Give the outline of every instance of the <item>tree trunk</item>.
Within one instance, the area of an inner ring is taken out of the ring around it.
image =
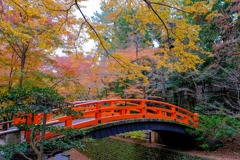
[[[139,58],[138,54],[139,50],[138,51],[139,45],[138,47],[138,42],[136,42],[136,62],[138,65],[138,58]]]
[[[162,85],[162,95],[165,101],[167,101],[167,97],[166,88],[166,81],[165,76],[163,72],[160,72],[160,77]]]
[[[11,64],[10,68],[9,77],[8,90],[11,90],[12,88],[12,84],[13,70],[13,66],[14,52],[11,57]]]
[[[41,142],[40,151],[42,157],[43,157],[44,145],[45,133],[46,123],[47,113],[44,113],[43,120],[42,129],[41,134],[42,134],[41,138]]]
[[[24,75],[24,71],[26,60],[26,55],[28,48],[29,44],[26,45],[22,44],[22,47],[23,49],[21,53],[21,63],[20,76],[19,83],[19,87],[22,87],[23,79]]]
[[[143,86],[143,89],[144,99],[147,99],[146,86]]]
[[[22,87],[24,72],[25,63],[26,57],[26,53],[22,53],[21,62],[20,76],[19,85],[19,87]]]
[[[42,160],[41,152],[40,152],[36,146],[34,139],[35,139],[33,134],[34,132],[34,126],[32,126],[32,128],[30,130],[30,143],[29,141],[30,146],[33,150],[34,152],[37,156],[37,160]]]

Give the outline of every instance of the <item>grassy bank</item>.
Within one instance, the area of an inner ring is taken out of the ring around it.
[[[91,159],[94,160],[161,160],[159,159],[168,160],[203,160],[203,158],[195,157],[178,153],[173,152],[165,149],[160,148],[156,148],[144,146],[138,144],[127,142],[125,142],[118,140],[110,138],[104,138],[106,139],[97,140],[91,141],[93,142],[88,143],[84,149],[80,149],[80,151]]]

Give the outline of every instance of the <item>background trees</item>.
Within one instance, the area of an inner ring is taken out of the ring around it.
[[[144,0],[140,1],[131,0],[127,2],[123,1],[110,1],[106,0],[101,3],[102,13],[96,13],[93,18],[86,17],[81,9],[80,1],[59,2],[51,1],[41,1],[37,2],[27,1],[1,1],[0,41],[1,85],[3,90],[10,90],[13,86],[32,85],[47,85],[58,89],[71,100],[78,99],[96,99],[116,96],[125,97],[152,98],[169,101],[192,108],[207,105],[211,106],[209,111],[218,109],[232,115],[239,113],[239,43],[238,32],[239,2],[221,1],[164,1],[160,2]],[[96,40],[96,49],[84,55],[78,42],[85,41],[83,32],[87,32],[90,38]],[[64,51],[65,57],[54,56],[54,53],[60,48]],[[75,16],[77,10],[83,17],[79,18]],[[219,94],[212,96],[217,92],[222,92],[224,96]],[[121,89],[115,93],[114,88]],[[136,92],[137,96],[131,93]],[[214,53],[209,58],[210,53]]]
[[[0,25],[0,91],[8,91],[18,95],[21,91],[14,92],[14,87],[35,86],[47,86],[56,89],[70,101],[109,98],[145,98],[171,102],[205,114],[219,114],[239,119],[240,100],[239,33],[239,1],[221,0],[211,1],[189,0],[176,1],[138,0],[105,0],[101,1],[101,13],[97,13],[91,18],[86,16],[82,11],[81,0],[56,1],[52,0],[33,1],[19,0],[0,1],[0,14],[1,18]],[[2,102],[2,107],[10,113],[1,116],[5,120],[14,118],[13,112],[7,107],[22,101],[22,95],[13,102]],[[87,37],[95,41],[96,47],[87,53],[82,49]],[[77,18],[76,13],[83,17]],[[62,50],[61,55],[58,50]]]
[[[116,79],[120,82],[126,81],[124,92],[129,88],[138,90],[144,95],[139,97],[158,96],[154,93],[161,93],[159,96],[166,100],[167,96],[167,80],[168,74],[174,71],[183,72],[190,70],[197,70],[196,65],[203,62],[198,54],[208,54],[198,44],[200,27],[189,20],[190,15],[194,17],[200,14],[205,13],[210,9],[213,3],[201,2],[192,3],[189,1],[178,2],[172,1],[164,1],[161,3],[157,1],[138,1],[132,0],[127,2],[123,1],[102,1],[102,13],[97,15],[92,19],[85,16],[81,9],[80,1],[72,1],[67,2],[43,1],[36,2],[26,1],[7,1],[1,3],[2,10],[1,14],[4,21],[1,22],[1,31],[2,55],[1,62],[5,68],[1,77],[4,81],[3,86],[8,86],[9,90],[15,85],[22,86],[23,78],[26,84],[41,84],[59,88],[63,94],[74,89],[76,95],[80,92],[84,95],[82,99],[102,98],[104,93],[108,90],[109,84],[113,84]],[[95,40],[98,48],[94,53],[90,53],[89,56],[81,55],[81,46],[76,46],[77,42],[84,40],[82,31],[86,31],[90,37]],[[61,47],[68,56],[65,58],[54,57],[54,52]],[[78,19],[74,16],[76,9],[83,17]],[[111,81],[108,79],[105,83],[106,76],[113,75]],[[80,68],[86,68],[87,73]],[[154,85],[149,83],[149,77]],[[130,85],[129,80],[135,82]],[[87,77],[92,77],[95,76],[94,80]],[[73,61],[67,64],[67,60]],[[126,93],[120,96],[126,97]],[[71,54],[75,53],[76,58]],[[89,96],[90,91],[93,95]],[[87,81],[88,87],[85,86]],[[80,74],[83,76],[76,76]]]
[[[24,77],[26,83],[28,82],[32,83],[41,80],[45,75],[40,71],[45,68],[48,63],[52,61],[52,57],[56,49],[64,47],[67,45],[71,46],[73,42],[73,36],[77,30],[73,27],[76,23],[76,17],[72,14],[75,10],[69,10],[65,12],[57,12],[53,9],[50,6],[56,9],[65,9],[69,7],[69,3],[64,1],[54,2],[56,1],[1,1],[1,20],[0,24],[1,64],[4,70],[1,74],[4,86],[8,85],[9,90],[17,83],[22,87]],[[18,82],[15,80],[19,78]]]
[[[236,27],[240,25],[236,14],[238,13],[237,9],[239,2],[235,2],[217,1],[213,6],[211,11],[196,18],[195,19],[195,23],[200,24],[202,29],[200,33],[200,43],[203,48],[212,53],[211,57],[202,57],[206,62],[199,66],[199,73],[197,74],[191,71],[181,74],[175,72],[171,79],[173,85],[176,91],[180,94],[184,94],[191,99],[193,103],[192,105],[206,113],[214,114],[219,113],[234,116],[238,116],[240,107],[238,103],[239,99],[239,51],[239,41],[236,37]]]

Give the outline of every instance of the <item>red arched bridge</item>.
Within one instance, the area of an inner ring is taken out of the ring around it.
[[[138,99],[118,99],[114,100],[108,100],[88,101],[84,101],[74,102],[73,110],[78,111],[82,111],[82,116],[78,118],[71,116],[62,115],[54,118],[52,113],[47,114],[47,124],[53,124],[56,126],[61,126],[70,127],[78,129],[84,129],[89,130],[89,135],[95,138],[100,138],[105,137],[116,134],[136,130],[161,130],[172,131],[181,133],[185,133],[184,128],[189,127],[197,127],[198,119],[198,115],[180,107],[169,103],[150,100]],[[44,114],[38,114],[33,117],[29,114],[27,118],[14,118],[14,124],[22,123],[35,124],[40,124]],[[47,133],[45,137],[50,139],[53,135],[51,133]],[[28,139],[28,132],[25,139]]]

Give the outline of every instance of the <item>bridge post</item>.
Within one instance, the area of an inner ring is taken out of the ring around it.
[[[40,117],[42,117],[42,116],[38,114],[34,116],[33,119],[33,123],[36,124],[40,124]]]
[[[188,124],[189,124],[189,120],[188,116],[185,116],[184,119],[185,123]]]
[[[193,125],[196,127],[200,127],[198,126],[199,118],[198,113],[194,113],[193,116],[193,120],[195,124]]]
[[[175,122],[176,118],[176,107],[172,105],[171,108],[172,106],[171,110],[172,110],[171,116]]]
[[[99,103],[96,103],[96,107],[95,118],[98,122],[99,123],[101,123],[101,116],[102,118],[101,109],[101,103],[97,102]]]
[[[140,101],[140,105],[141,109],[140,112],[142,115],[144,119],[146,117],[146,113],[147,109],[146,108],[145,101],[143,100]]]
[[[49,112],[46,117],[46,119],[48,122],[51,118],[51,114]]]
[[[26,118],[26,123],[27,125],[32,124],[32,120],[33,116],[32,114],[28,114]],[[25,133],[25,137],[27,142],[31,141],[30,140],[30,134],[31,134],[29,130],[28,129]]]
[[[67,127],[71,127],[72,125],[72,116],[68,116],[68,119],[65,120],[65,126]]]
[[[114,106],[114,102],[112,100],[110,103],[110,108],[113,108]],[[111,113],[111,116],[114,116],[114,109],[112,109],[110,113]]]

